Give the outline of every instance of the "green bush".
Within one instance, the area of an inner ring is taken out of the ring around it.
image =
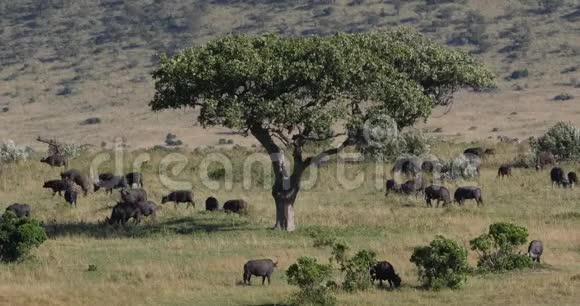
[[[489,233],[484,234],[470,241],[471,249],[476,251],[479,254],[478,267],[481,272],[494,272],[507,271],[517,269],[528,268],[532,266],[532,261],[528,256],[521,254],[516,254],[517,247],[526,243],[528,236],[528,230],[524,227],[508,223],[496,223],[489,226]]]
[[[298,286],[300,291],[292,295],[290,302],[294,305],[336,305],[336,300],[332,293],[332,284],[329,280],[332,274],[332,267],[328,265],[319,264],[316,259],[308,257],[299,257],[296,263],[292,264],[286,272],[287,279],[289,284]]]
[[[0,221],[0,260],[7,262],[12,262],[20,260],[26,257],[32,249],[41,245],[47,238],[46,232],[38,220],[30,218],[18,218],[11,212],[6,212]]]
[[[344,273],[344,279],[342,284],[342,288],[347,291],[368,290],[372,285],[372,280],[369,272],[371,268],[376,262],[376,253],[368,250],[361,250],[350,259],[347,255],[348,247],[343,244],[335,244],[332,254],[333,254],[333,259],[340,265],[340,271]]]
[[[384,120],[380,119],[382,123],[372,122],[376,124],[372,129],[369,129],[361,142],[356,148],[367,158],[378,161],[392,161],[404,155],[419,156],[428,153],[431,148],[431,140],[418,130],[412,129],[399,133],[396,126],[388,120]]]
[[[5,141],[7,142],[0,143],[0,164],[5,163],[16,162],[22,160],[27,160],[32,152],[32,150],[28,147],[24,147],[18,146],[11,140]]]
[[[580,130],[571,123],[560,122],[548,130],[546,134],[538,138],[530,138],[530,145],[537,154],[543,151],[547,151],[553,153],[557,159],[564,160],[576,160],[580,159]]]
[[[431,242],[429,246],[424,246],[415,248],[410,261],[416,265],[419,271],[419,279],[426,288],[438,290],[445,287],[454,289],[462,287],[466,281],[469,269],[467,261],[467,250],[454,241],[438,235],[437,238]]]

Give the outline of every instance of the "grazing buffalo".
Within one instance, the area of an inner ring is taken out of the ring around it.
[[[391,191],[397,193],[401,191],[401,185],[396,183],[394,179],[388,179],[386,183],[386,191],[385,196],[388,196]]]
[[[162,199],[161,203],[164,204],[167,202],[174,202],[174,205],[176,208],[178,203],[187,203],[187,204],[186,208],[190,206],[195,207],[194,199],[193,196],[193,192],[189,190],[178,190],[180,191],[176,191],[172,192],[166,196],[163,196]]]
[[[19,218],[24,217],[30,217],[31,212],[31,208],[29,204],[24,204],[14,203],[6,208],[5,212],[12,212],[15,216]]]
[[[435,167],[433,162],[431,161],[424,161],[421,166],[421,170],[425,173],[432,173]]]
[[[370,270],[371,278],[373,282],[379,279],[381,288],[383,285],[383,280],[387,280],[391,288],[395,288],[399,287],[401,283],[401,279],[399,275],[395,273],[394,267],[389,262],[385,261],[380,261],[375,264]]]
[[[537,156],[536,170],[543,170],[546,166],[550,165],[555,166],[556,162],[555,157],[551,152],[543,151],[544,152],[540,152]]]
[[[219,209],[219,205],[218,200],[214,197],[208,197],[205,202],[205,206],[207,211],[214,211]]]
[[[137,185],[137,187],[142,188],[144,187],[143,181],[143,177],[141,173],[137,172],[133,172],[126,174],[125,179],[126,177],[126,181],[130,187],[134,187],[132,186]]]
[[[251,260],[246,263],[243,268],[243,283],[251,286],[251,281],[250,283],[251,276],[262,276],[262,285],[264,285],[267,278],[269,285],[271,281],[270,279],[275,267],[277,267],[277,262],[273,262],[272,260],[268,259],[262,259],[258,260]]]
[[[153,201],[144,201],[142,202],[138,202],[137,205],[141,211],[141,214],[146,217],[150,216],[154,217],[156,216],[157,206]]]
[[[528,254],[532,259],[534,261],[538,263],[540,263],[540,258],[543,252],[543,245],[542,241],[537,240],[533,240],[529,245],[528,250]]]
[[[111,217],[106,221],[111,225],[115,224],[119,224],[124,225],[128,222],[128,220],[132,218],[138,223],[141,217],[141,211],[137,205],[133,203],[121,202],[116,204],[112,210]]]
[[[482,193],[480,188],[468,186],[469,187],[460,187],[455,191],[454,195],[454,199],[459,205],[463,205],[464,201],[467,199],[473,199],[476,201],[477,205],[483,204]]]
[[[114,176],[107,180],[99,181],[98,183],[94,184],[94,191],[98,191],[101,188],[105,189],[106,194],[107,193],[112,194],[114,188],[115,189],[125,189],[129,187],[129,186],[125,177],[121,176]]]
[[[413,193],[415,193],[416,197],[418,197],[418,194],[423,192],[425,188],[426,183],[424,179],[420,177],[408,181],[401,185],[401,191],[405,194],[409,195]]]
[[[136,224],[140,223],[141,217],[146,216],[144,217],[150,216],[155,217],[157,207],[155,203],[150,201],[143,201],[135,203],[121,202],[114,206],[111,215],[112,216],[105,221],[111,225],[118,224],[125,225],[129,219],[133,218]]]
[[[554,186],[554,184],[558,185],[560,187],[566,187],[569,183],[564,171],[560,168],[558,167],[554,167],[550,172],[550,177],[552,182],[552,186]]]
[[[422,162],[419,158],[401,158],[396,161],[391,170],[391,176],[394,177],[398,175],[402,174],[408,177],[414,177],[421,172],[421,168]]]
[[[66,202],[68,203],[72,206],[77,207],[77,204],[78,194],[82,192],[84,190],[83,189],[70,179],[65,179],[64,182],[66,187],[65,188],[64,197]]]
[[[61,177],[64,181],[64,179],[69,179],[71,180],[81,187],[83,191],[85,196],[87,195],[92,185],[91,186],[90,179],[86,176],[82,175],[80,171],[75,169],[71,169],[69,170],[61,173]]]
[[[51,166],[52,167],[68,167],[68,162],[66,158],[62,156],[58,155],[52,155],[41,159],[40,162],[45,163]]]
[[[126,203],[130,203],[135,204],[139,202],[143,202],[147,201],[147,194],[145,190],[141,189],[122,189],[121,191],[120,189],[121,200]]]
[[[572,186],[576,186],[578,181],[577,174],[574,172],[569,172],[567,178],[568,176],[568,183]]]
[[[239,199],[237,200],[230,200],[225,202],[223,207],[224,211],[236,213],[243,213],[247,211],[248,207],[248,203],[243,200]]]
[[[474,148],[469,148],[465,150],[464,150],[463,154],[466,155],[474,155],[480,158],[484,155],[484,151],[483,148],[479,147],[472,147]]]
[[[106,172],[108,173],[103,173],[98,175],[99,181],[107,181],[112,179],[116,176],[112,173]]]
[[[511,176],[512,165],[501,165],[498,170],[498,174],[497,175],[498,177]]]
[[[54,197],[58,192],[59,196],[62,196],[62,191],[63,193],[66,189],[66,185],[64,181],[62,180],[50,180],[45,182],[44,183],[43,188],[47,188],[52,189],[53,195]]]
[[[425,196],[426,204],[430,207],[432,207],[432,200],[437,200],[436,205],[438,208],[439,206],[440,201],[443,201],[443,206],[445,206],[451,203],[450,194],[449,190],[445,187],[436,185],[430,185],[432,186],[428,186],[425,190]]]

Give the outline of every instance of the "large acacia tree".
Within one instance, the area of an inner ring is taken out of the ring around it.
[[[294,230],[294,204],[300,188],[300,182],[305,169],[322,156],[336,154],[347,146],[355,144],[360,139],[363,123],[372,116],[383,114],[392,117],[401,128],[427,118],[435,106],[449,103],[452,94],[460,88],[469,87],[477,89],[493,85],[493,75],[466,53],[444,47],[407,28],[400,28],[389,32],[342,34],[325,37],[282,37],[274,35],[254,36],[228,36],[211,41],[205,45],[184,50],[170,58],[162,57],[159,68],[153,73],[156,91],[150,106],[155,111],[170,108],[192,107],[200,110],[198,119],[202,126],[224,126],[255,137],[270,154],[274,175],[272,193],[276,207],[276,227],[289,231]],[[336,138],[340,139],[340,144],[316,155],[304,156],[303,149],[308,143],[327,142]],[[283,153],[292,155],[292,163],[284,163]],[[339,131],[335,128],[340,125],[344,128]]]

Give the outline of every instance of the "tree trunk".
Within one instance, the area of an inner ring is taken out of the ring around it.
[[[274,229],[279,229],[291,232],[295,230],[294,205],[297,197],[298,189],[293,186],[290,190],[278,189],[274,185],[273,196],[276,206],[276,221]]]

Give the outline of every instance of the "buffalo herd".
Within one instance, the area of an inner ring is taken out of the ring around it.
[[[54,195],[64,196],[66,202],[76,207],[78,195],[82,193],[86,197],[90,190],[96,192],[103,188],[106,194],[112,194],[114,190],[119,190],[120,200],[112,209],[111,216],[105,219],[105,223],[124,225],[131,219],[136,223],[140,223],[143,217],[155,218],[158,207],[156,203],[148,199],[147,193],[144,189],[143,176],[140,172],[132,172],[125,175],[115,175],[111,173],[103,173],[98,175],[97,181],[93,184],[89,176],[83,175],[79,170],[71,169],[61,173],[61,179],[55,179],[44,182],[43,188],[50,189]],[[420,165],[407,161],[394,165],[404,173],[414,177],[400,184],[394,179],[387,179],[385,197],[392,193],[397,193],[417,196],[421,193],[430,208],[435,200],[437,208],[441,202],[443,207],[452,204],[451,192],[444,185],[428,184],[423,174],[432,174],[435,168],[433,161],[424,161]],[[542,152],[537,156],[536,169],[542,170],[549,165],[553,166],[550,175],[552,186],[571,187],[577,184],[577,176],[575,172],[565,173],[563,169],[556,167],[554,155],[548,152]],[[262,277],[262,285],[267,279],[269,285],[271,276],[278,263],[268,259],[249,260],[243,267],[243,283],[249,285],[252,276]],[[382,287],[384,281],[388,282],[390,287],[397,288],[401,283],[401,277],[396,273],[392,264],[386,261],[378,261],[371,267],[369,273],[373,281],[379,280]],[[462,207],[466,200],[474,200],[478,206],[483,204],[482,190],[478,187],[472,186],[458,186],[453,195],[453,201]],[[179,203],[186,203],[187,207],[195,207],[194,196],[192,190],[176,190],[162,197],[161,203],[174,202],[175,209]],[[226,201],[223,205],[223,211],[234,213],[245,213],[248,209],[248,203],[240,199]],[[29,217],[31,213],[31,205],[16,203],[7,207],[5,211],[9,211],[18,217]],[[539,263],[543,250],[543,243],[538,240],[533,240],[528,246],[528,255],[535,261]],[[50,156],[40,161],[54,167],[68,167],[68,160],[58,156]],[[469,148],[464,151],[465,156],[472,155],[481,158],[487,155],[495,154],[494,149]],[[205,200],[205,210],[210,211],[219,210],[219,202],[215,197],[211,196]],[[512,175],[512,165],[504,164],[499,167],[497,174],[498,178],[506,178]]]

